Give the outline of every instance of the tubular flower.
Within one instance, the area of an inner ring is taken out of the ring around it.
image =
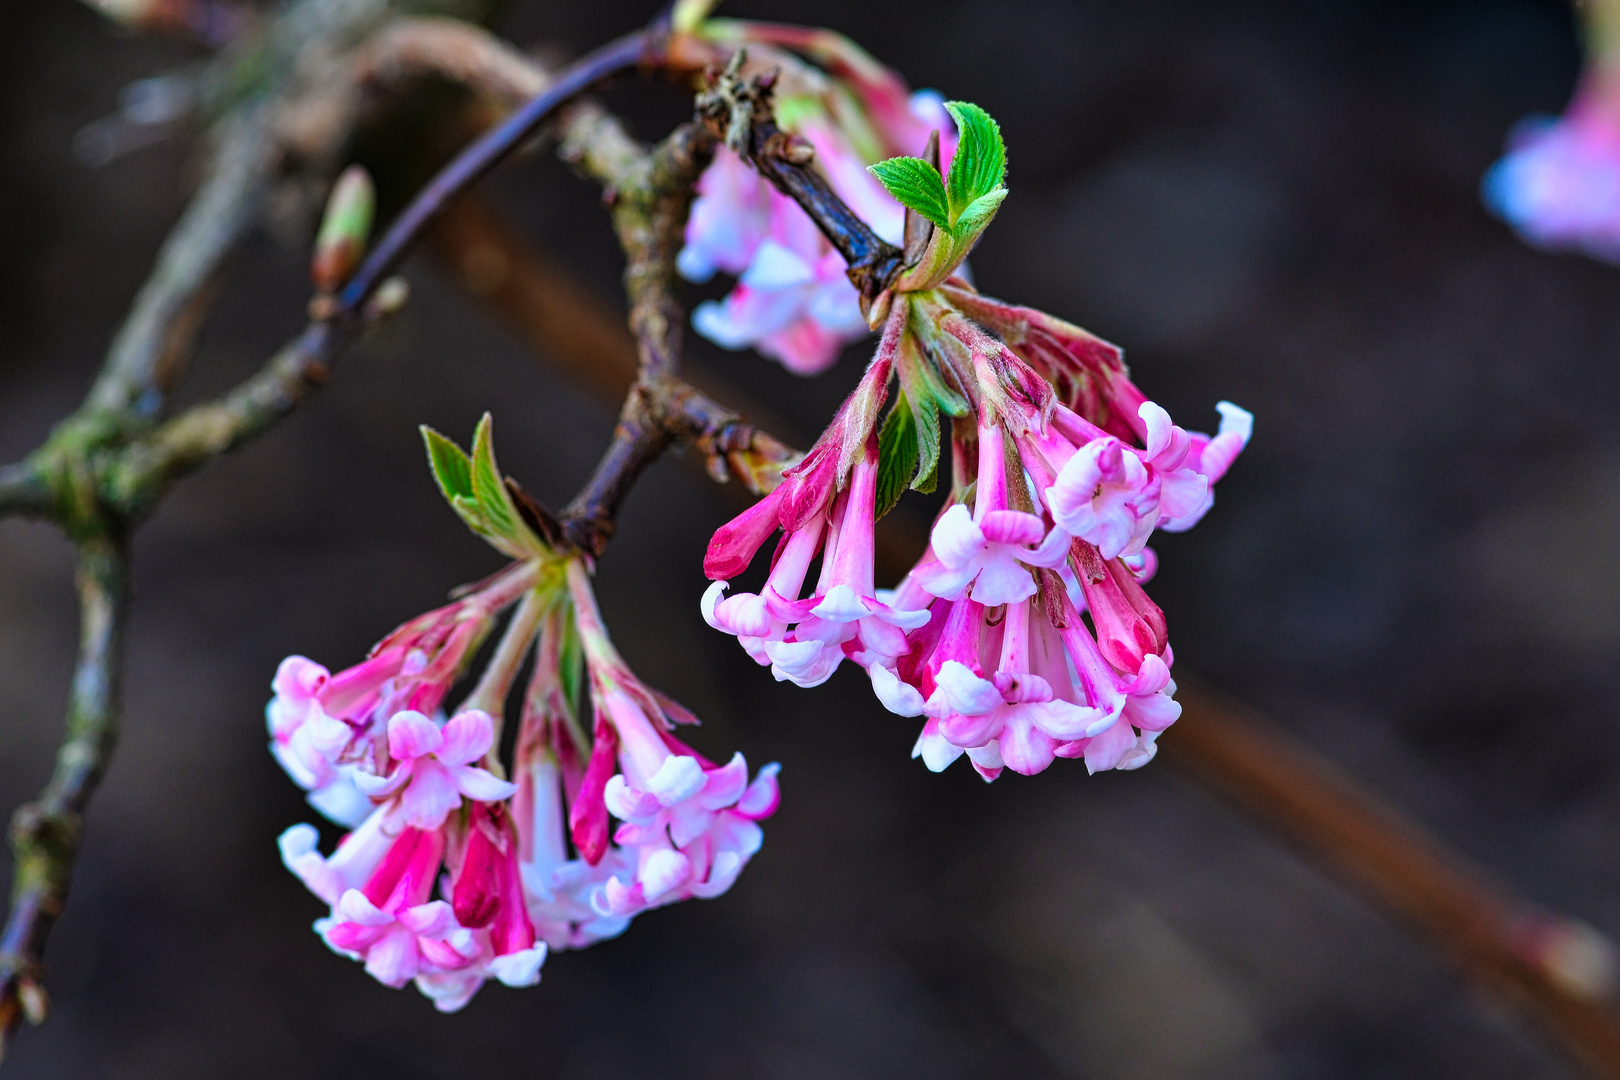
[[[1579,6],[1586,21],[1588,63],[1563,117],[1530,116],[1509,132],[1506,153],[1485,175],[1481,191],[1486,205],[1513,228],[1527,244],[1549,250],[1575,250],[1607,262],[1620,263],[1620,5],[1611,0],[1596,0]]]
[[[757,505],[715,534],[706,557],[705,572],[715,580],[703,596],[702,611],[709,625],[735,635],[757,663],[770,666],[777,679],[809,687],[824,682],[846,656],[865,667],[877,662],[889,666],[907,649],[903,632],[927,623],[927,612],[902,610],[878,598],[874,583],[874,541],[879,460],[873,420],[885,393],[900,324],[891,322],[867,375],[805,460],[785,474],[784,482]],[[743,571],[761,546],[778,528],[785,534],[770,575],[761,592],[725,596],[729,578]],[[822,568],[811,596],[801,599],[809,568],[819,552]]]
[[[295,826],[281,836],[282,859],[316,895],[332,905],[331,915],[316,922],[315,929],[335,952],[364,961],[367,971],[386,986],[398,988],[419,976],[466,968],[478,958],[478,947],[470,930],[458,925],[448,902],[429,899],[444,856],[444,831],[403,826],[391,807],[380,807],[355,832],[346,837],[332,857],[324,860],[315,849],[316,831],[308,825]]]
[[[408,826],[427,829],[439,827],[450,812],[462,806],[463,797],[475,800],[502,800],[514,794],[515,786],[470,763],[483,759],[493,745],[493,718],[480,710],[467,710],[452,718],[441,728],[421,713],[407,710],[395,714],[388,723],[388,743],[394,767],[388,776],[361,773],[356,783],[375,800],[399,793],[395,811]]]
[[[420,975],[416,984],[440,1011],[455,1011],[465,1005],[489,977],[514,988],[536,985],[549,946],[538,938],[529,914],[518,862],[518,840],[505,803],[474,802],[451,882],[451,910],[458,924],[473,931],[473,941],[479,951],[475,962],[462,968]]]
[[[1060,757],[1084,757],[1089,770],[1137,768],[1154,756],[1157,736],[1178,718],[1165,618],[1142,588],[1158,565],[1146,543],[1155,529],[1189,529],[1211,508],[1212,491],[1252,434],[1252,416],[1225,401],[1215,436],[1185,431],[1131,382],[1119,349],[1053,316],[980,296],[956,271],[1003,199],[1004,151],[994,122],[974,105],[947,103],[963,137],[947,177],[926,161],[899,158],[872,169],[908,207],[908,261],[896,284],[873,302],[868,319],[884,331],[866,376],[816,445],[771,494],[715,534],[706,557],[703,615],[782,679],[815,686],[846,656],[865,668],[879,701],[892,713],[925,719],[913,754],[937,772],[964,754],[987,781],[1009,768],[1028,776]],[[910,487],[933,490],[944,455],[941,420],[949,416],[950,499],[933,526],[928,550],[893,593],[871,589],[872,523]],[[760,594],[725,592],[776,529],[784,534]],[[810,597],[799,599],[818,553],[821,579]],[[879,432],[877,422],[893,382],[899,389]]]
[[[519,831],[519,869],[536,933],[554,950],[579,949],[620,934],[629,926],[629,917],[602,916],[590,906],[590,894],[610,877],[630,872],[624,851],[607,844],[606,823],[601,826],[601,844],[592,848],[598,857],[594,864],[583,855],[569,857],[569,805],[580,806],[579,795],[588,775],[584,760],[592,751],[578,725],[578,651],[565,655],[564,645],[579,642],[561,606],[549,617],[539,642],[535,670],[526,694],[516,750],[518,792],[511,803]]]
[[[702,303],[693,311],[692,324],[699,333],[727,349],[753,348],[799,375],[815,375],[833,364],[844,344],[865,335],[869,329],[843,260],[794,201],[781,194],[732,151],[721,147],[699,182],[677,268],[689,281],[704,282],[718,271],[738,276],[738,285],[722,300]],[[693,62],[724,62],[737,47],[747,47],[750,73],[776,68],[777,123],[813,148],[816,166],[841,198],[886,239],[899,242],[904,210],[865,169],[888,155],[921,153],[933,130],[953,131],[936,94],[908,92],[902,80],[846,39],[800,28],[712,19],[684,42]]]
[[[659,700],[629,671],[605,634],[583,564],[572,562],[569,576],[598,726],[610,726],[614,737],[595,744],[616,746],[618,771],[597,783],[588,767],[580,800],[600,800],[600,806],[622,822],[612,838],[630,864],[626,872],[610,876],[591,892],[590,905],[602,916],[620,918],[691,897],[713,898],[727,891],[761,844],[763,835],[757,822],[775,812],[779,800],[775,764],[765,766],[750,785],[746,762],[740,753],[719,768],[674,737],[669,715],[684,716],[679,707]],[[585,850],[576,820],[575,844]]]

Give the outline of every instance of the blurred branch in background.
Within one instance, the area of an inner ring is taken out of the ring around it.
[[[1184,711],[1165,747],[1165,758],[1248,811],[1256,819],[1442,952],[1465,976],[1513,1004],[1600,1077],[1620,1077],[1620,1023],[1615,995],[1619,958],[1611,941],[1584,923],[1548,911],[1521,898],[1355,782],[1333,764],[1265,718],[1184,673],[1177,678]]]

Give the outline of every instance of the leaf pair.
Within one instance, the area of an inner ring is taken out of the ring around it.
[[[967,102],[946,102],[945,107],[956,121],[960,139],[947,177],[942,177],[936,165],[917,157],[897,157],[870,166],[870,170],[899,202],[934,225],[936,231],[918,267],[901,280],[900,288],[910,290],[932,287],[953,272],[991,221],[1007,193],[1003,183],[1006,167],[1005,146],[997,123],[982,108]]]
[[[473,452],[470,456],[449,439],[424,424],[421,429],[436,482],[450,505],[469,527],[503,553],[518,559],[553,556],[554,551],[531,525],[499,470],[493,453],[491,417],[487,412],[479,422],[473,438]]]

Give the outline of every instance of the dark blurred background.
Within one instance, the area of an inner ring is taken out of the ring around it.
[[[555,506],[581,482],[610,433],[613,410],[548,371],[418,258],[411,308],[293,419],[180,487],[138,539],[124,744],[91,811],[70,908],[50,939],[52,1020],[19,1038],[4,1067],[11,1077],[670,1077],[1499,1078],[1564,1076],[1563,1064],[1412,939],[1162,761],[1141,772],[1088,777],[1077,762],[984,786],[963,763],[936,777],[908,757],[916,726],[882,712],[857,672],[811,692],[776,683],[698,616],[703,545],[733,506],[686,468],[665,462],[635,491],[598,579],[606,616],[633,667],[704,716],[699,749],[782,763],[784,800],[762,851],[729,895],[643,915],[621,940],[550,958],[538,989],[487,988],[462,1014],[441,1018],[413,991],[384,990],[308,930],[321,907],[278,863],[275,834],[312,814],[266,752],[261,712],[277,660],[297,651],[339,668],[391,627],[499,562],[439,501],[414,426],[425,421],[461,439],[493,407],[503,466]],[[1157,541],[1164,566],[1151,591],[1168,613],[1178,662],[1262,709],[1527,895],[1620,934],[1620,724],[1620,269],[1528,251],[1480,207],[1476,185],[1514,120],[1564,106],[1579,65],[1571,16],[1560,3],[867,2],[736,0],[725,13],[835,26],[923,85],[989,108],[1009,142],[1011,197],[973,260],[985,291],[1052,310],[1125,345],[1138,383],[1187,427],[1211,427],[1223,396],[1256,413],[1256,436],[1199,529]],[[70,0],[16,0],[0,19],[0,460],[21,457],[78,401],[194,178],[185,137],[90,170],[72,157],[74,132],[114,110],[121,86],[196,58],[187,46],[126,36]],[[75,644],[70,551],[49,527],[0,522],[0,804],[29,799],[48,776]],[[303,324],[304,255],[262,236],[245,246],[206,330],[186,399],[229,386]],[[594,188],[543,157],[506,167],[488,187],[523,229],[616,305],[619,260]],[[779,411],[790,440],[806,446],[859,372],[861,346],[815,383],[692,339],[693,359]],[[497,27],[518,43],[584,50],[645,20],[654,4],[512,0]],[[613,92],[652,138],[682,113],[674,90],[655,85]]]

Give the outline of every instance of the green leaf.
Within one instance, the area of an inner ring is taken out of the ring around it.
[[[915,477],[911,485],[916,491],[931,492],[935,487],[940,451],[940,408],[943,398],[948,408],[961,404],[960,399],[945,387],[933,365],[923,353],[920,341],[908,333],[902,337],[898,369],[902,399],[912,409],[918,449],[918,463]]]
[[[959,140],[946,184],[951,226],[954,231],[959,216],[973,203],[1001,186],[1005,173],[1006,160],[1004,143],[998,125],[982,108],[967,102],[954,101],[944,103],[958,126]]]
[[[918,435],[915,420],[906,395],[902,390],[889,412],[879,436],[879,467],[876,496],[876,517],[882,517],[896,504],[913,479],[918,469]]]
[[[951,215],[948,205],[945,186],[937,168],[922,159],[911,157],[896,157],[871,165],[869,169],[895,198],[905,206],[942,228],[949,229],[951,225]]]
[[[931,494],[937,489],[939,459],[936,452],[935,460],[925,476],[919,471],[919,477],[912,484],[912,489],[922,494]]]
[[[457,496],[472,496],[471,459],[452,441],[428,426],[422,424],[420,431],[425,442],[433,475],[442,494],[452,503]]]
[[[455,511],[474,532],[486,538],[493,546],[512,557],[520,559],[551,554],[551,549],[526,523],[499,471],[493,452],[491,417],[485,413],[474,435],[473,452],[470,457],[446,437],[424,426],[422,432],[437,485]]]
[[[934,489],[940,452],[940,417],[938,407],[932,396],[924,395],[919,398],[919,402],[914,419],[918,451],[917,471],[910,487],[925,493]]]
[[[481,419],[474,434],[471,479],[474,494],[492,535],[505,539],[515,538],[521,525],[499,472],[493,452],[492,418],[487,412]]]
[[[963,209],[957,220],[954,236],[959,244],[970,246],[988,226],[1008,193],[1006,188],[998,188],[976,199]]]

